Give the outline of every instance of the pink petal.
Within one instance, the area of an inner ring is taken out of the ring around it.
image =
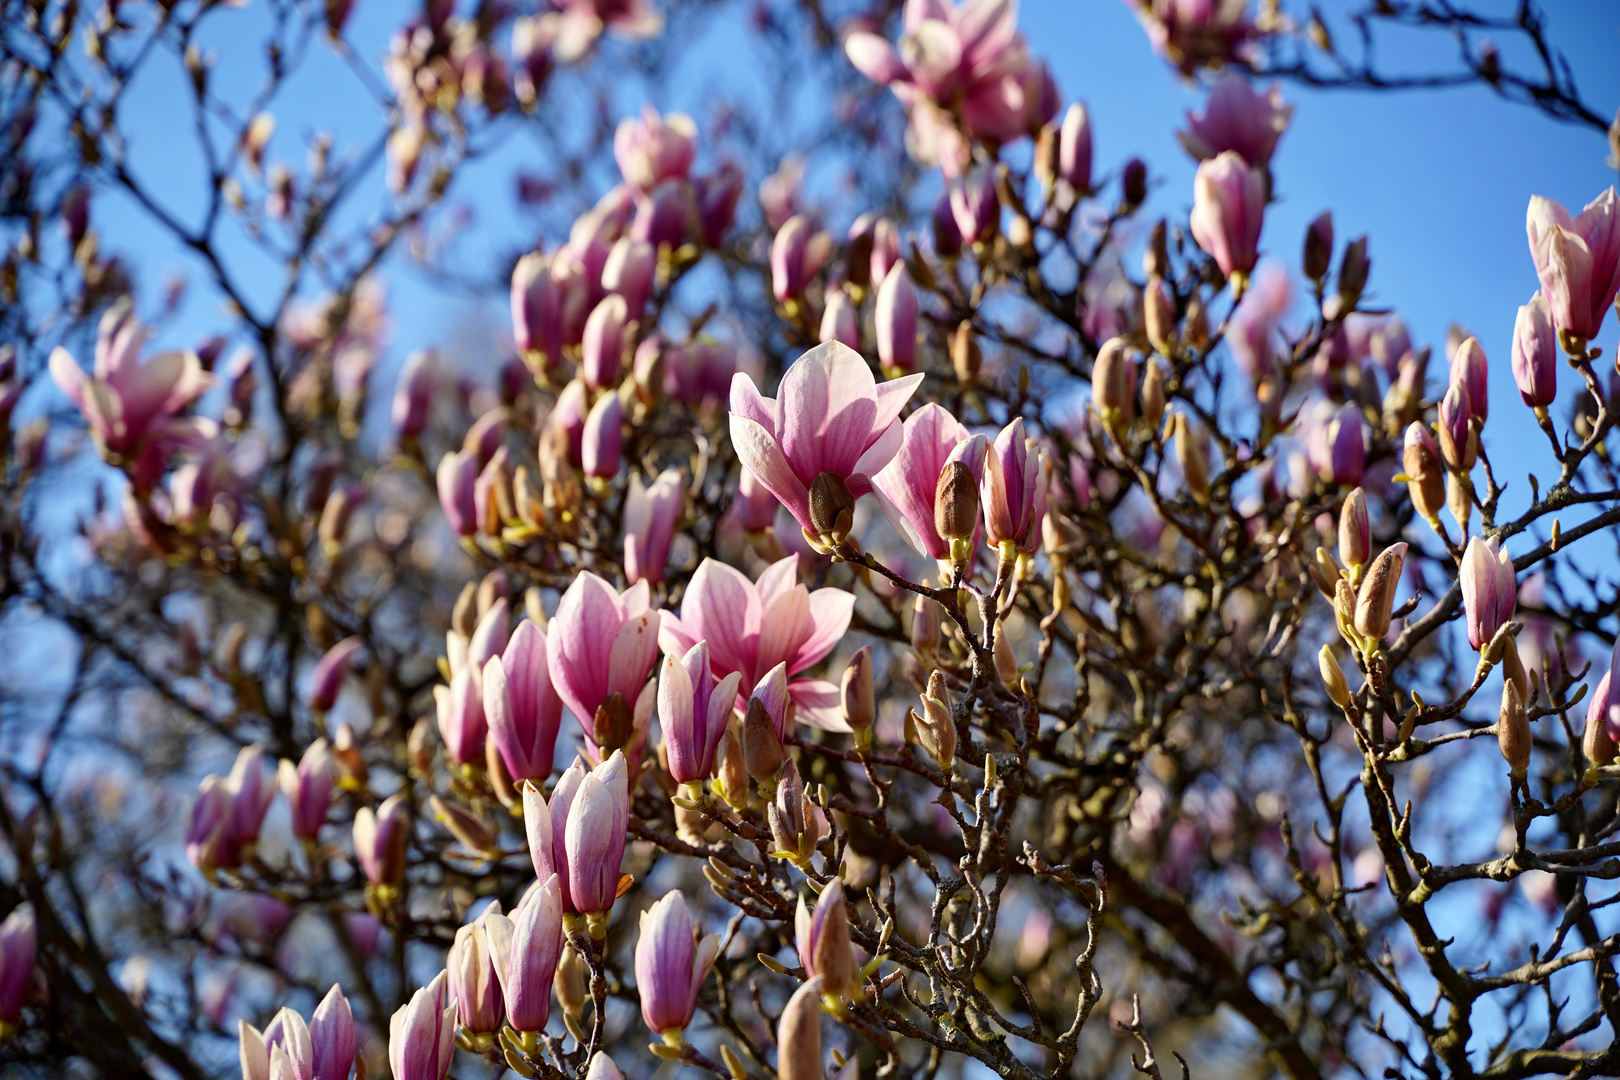
[[[751,378],[743,372],[736,372],[732,378],[729,406],[731,414],[744,416],[763,427],[774,439],[776,435],[776,399],[762,397]]]
[[[732,412],[730,419],[730,429],[733,446],[743,466],[794,515],[802,527],[809,528],[808,487],[795,473],[782,448],[768,430],[747,417]]]
[[[795,674],[822,660],[846,633],[853,613],[855,598],[852,593],[824,587],[809,594],[810,635],[800,644],[796,656],[789,662],[789,674]]]
[[[653,612],[644,612],[623,624],[613,642],[608,667],[608,693],[619,692],[627,705],[633,706],[647,678],[649,669],[658,655],[658,639],[659,615]]]
[[[898,452],[903,444],[903,428],[900,422],[892,421],[887,429],[881,432],[855,464],[852,473],[869,477],[881,471],[893,458]],[[858,498],[861,492],[857,492],[851,486],[851,494]]]
[[[560,697],[581,723],[589,723],[596,707],[606,695],[610,674],[609,665],[616,637],[624,621],[618,596],[611,586],[595,574],[586,572],[579,575],[562,598],[548,638],[548,665]]]
[[[782,593],[765,605],[758,643],[756,668],[766,668],[795,660],[800,644],[809,636],[811,629],[809,591],[801,584]]]
[[[806,352],[789,367],[778,390],[777,406],[780,443],[791,469],[807,488],[823,471],[847,477],[871,441],[877,414],[876,384],[863,358],[837,341],[823,343]]]
[[[840,687],[824,680],[802,679],[788,683],[788,693],[796,708],[795,714],[797,721],[813,728],[833,732],[847,732],[851,730],[842,713]]]
[[[693,576],[682,604],[682,624],[698,638],[707,641],[711,654],[711,664],[716,675],[739,671],[749,683],[753,681],[761,615],[760,601],[751,582],[740,571],[711,559],[705,559]]]
[[[793,588],[797,581],[798,561],[796,556],[788,556],[770,565],[760,576],[754,587],[762,605],[767,606],[780,595]]]

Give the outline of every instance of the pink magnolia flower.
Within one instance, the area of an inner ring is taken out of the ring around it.
[[[510,918],[495,912],[484,917],[484,928],[506,1009],[508,1022],[516,1032],[543,1032],[550,1016],[554,974],[563,950],[563,916],[559,877],[555,873],[530,888]]]
[[[924,163],[945,165],[949,176],[964,149],[952,136],[958,119],[965,135],[1002,143],[1036,131],[1057,111],[1057,94],[1043,65],[1030,58],[1025,39],[1017,31],[1017,0],[908,0],[904,10],[903,34],[897,48],[878,34],[863,31],[850,34],[844,48],[852,64],[874,82],[888,85],[912,116],[914,150]]]
[[[486,932],[489,918],[500,915],[500,906],[497,900],[487,907],[475,922],[458,928],[446,961],[449,991],[457,1004],[460,1023],[469,1031],[475,1033],[493,1033],[501,1027],[505,1013],[501,983],[496,973],[495,957]]]
[[[214,427],[210,422],[180,414],[216,382],[193,352],[164,352],[142,361],[140,355],[147,334],[126,303],[113,307],[100,321],[92,371],[88,376],[67,351],[59,347],[50,355],[49,366],[53,380],[84,417],[103,456],[129,470],[136,487],[145,490],[159,478],[169,453],[183,447],[201,448]]]
[[[773,295],[782,303],[801,297],[810,282],[826,262],[831,253],[831,236],[825,232],[814,231],[810,220],[801,215],[793,215],[774,235],[770,255]]]
[[[639,937],[635,953],[636,980],[643,1018],[649,1029],[658,1034],[683,1031],[691,1023],[699,992],[718,954],[719,936],[714,934],[705,935],[700,942],[695,941],[692,922],[685,899],[678,889],[666,893],[641,915]]]
[[[1500,627],[1512,618],[1517,594],[1516,577],[1512,559],[1495,538],[1486,541],[1475,535],[1469,539],[1459,570],[1459,581],[1464,602],[1468,638],[1473,649],[1482,649],[1489,643]]]
[[[1204,113],[1187,113],[1188,129],[1177,134],[1183,146],[1198,161],[1211,159],[1228,150],[1236,151],[1250,166],[1262,167],[1268,164],[1280,137],[1286,129],[1293,109],[1283,102],[1279,87],[1263,93],[1258,91],[1243,77],[1228,74],[1211,89]]]
[[[935,523],[935,501],[940,475],[955,451],[970,440],[970,431],[938,403],[928,403],[915,411],[903,424],[903,444],[890,463],[872,479],[886,518],[904,540],[920,553],[942,561],[950,556],[950,543],[938,534]],[[981,447],[977,455],[981,474],[985,447]],[[977,436],[979,443],[988,443],[984,436]]]
[[[1248,0],[1125,0],[1138,11],[1154,50],[1188,76],[1198,67],[1247,57],[1252,51],[1250,42],[1259,35],[1247,12]]]
[[[991,545],[1010,545],[1031,554],[1039,544],[1046,505],[1046,478],[1037,444],[1026,437],[1023,417],[1017,417],[998,434],[986,458],[981,484],[981,497],[986,538]]]
[[[456,1007],[446,1000],[446,973],[441,971],[428,986],[418,989],[409,1002],[394,1013],[390,1021],[388,1048],[390,1069],[395,1080],[446,1080],[455,1050]]]
[[[1527,304],[1518,308],[1513,337],[1511,359],[1515,380],[1522,398],[1526,404],[1534,408],[1544,408],[1555,399],[1558,360],[1556,336],[1547,304],[1538,290]]]
[[[302,839],[314,840],[326,818],[336,777],[336,766],[326,739],[316,739],[308,747],[297,765],[289,760],[281,760],[278,773],[279,785],[291,810],[293,834]]]
[[[560,12],[551,12],[539,17],[544,33],[553,40],[553,54],[560,63],[572,63],[583,57],[604,32],[610,31],[617,36],[634,40],[655,38],[662,33],[664,23],[661,15],[653,9],[648,0],[562,0]]]
[[[742,464],[791,511],[808,537],[818,539],[834,532],[838,515],[871,489],[871,476],[885,466],[898,450],[902,439],[898,415],[924,376],[918,373],[877,385],[864,359],[838,342],[825,342],[806,352],[784,374],[775,399],[763,397],[749,377],[739,372],[731,382],[731,438]],[[813,514],[811,490],[815,489],[823,502]]]
[[[640,118],[633,117],[622,120],[614,133],[614,155],[626,184],[642,193],[649,192],[664,180],[687,178],[695,156],[697,133],[695,123],[689,115],[673,113],[662,116],[650,105],[646,105]]]
[[[919,310],[918,295],[906,265],[903,261],[896,261],[878,287],[874,309],[874,330],[879,358],[886,371],[911,371],[915,366]]]
[[[1620,198],[1612,186],[1587,205],[1580,215],[1573,218],[1559,202],[1533,195],[1527,211],[1526,225],[1530,248],[1544,295],[1556,327],[1573,337],[1587,342],[1596,336],[1620,288]]]
[[[1266,187],[1263,174],[1235,152],[1228,150],[1199,166],[1195,178],[1194,206],[1190,216],[1191,231],[1199,247],[1211,255],[1225,274],[1246,276],[1257,260],[1259,239],[1266,203]]]
[[[597,575],[587,572],[579,574],[562,598],[547,635],[548,668],[558,694],[584,729],[588,756],[600,758],[601,748],[593,736],[603,723],[611,730],[626,712],[635,715],[640,697],[648,690],[650,670],[659,653],[659,615],[650,606],[650,587],[644,580],[619,593]],[[634,751],[636,740],[626,745]]]
[[[670,774],[677,783],[699,783],[713,776],[717,751],[730,719],[741,682],[741,673],[733,672],[718,682],[714,679],[708,645],[700,641],[682,656],[666,656],[661,669],[658,693],[658,709]]]
[[[656,584],[663,580],[673,534],[683,512],[684,490],[682,473],[677,469],[666,469],[648,486],[643,484],[638,474],[632,473],[623,511],[624,565],[626,580],[633,584],[643,580]]]
[[[27,993],[32,985],[36,945],[35,921],[31,904],[25,903],[15,908],[0,925],[0,1022],[11,1023],[16,1021]]]
[[[1257,385],[1274,367],[1280,348],[1278,328],[1293,302],[1292,289],[1287,272],[1269,261],[1255,276],[1253,285],[1237,305],[1229,322],[1225,339],[1237,365]]]
[[[854,350],[860,350],[859,312],[846,289],[839,288],[831,291],[828,297],[819,330],[819,341],[837,341]]]
[[[589,771],[578,757],[559,779],[548,801],[533,783],[523,785],[524,823],[531,857],[538,879],[545,880],[556,874],[564,912],[596,914],[610,910],[616,897],[619,872],[627,839],[629,804],[629,772],[623,753],[616,751]]]
[[[534,622],[524,619],[513,632],[501,657],[488,659],[483,670],[482,701],[490,735],[512,780],[544,780],[552,771],[557,736],[561,723],[563,703],[555,689],[548,665],[546,635]]]
[[[812,592],[797,582],[797,556],[789,556],[767,567],[756,585],[737,569],[707,558],[697,569],[683,598],[680,616],[665,611],[658,639],[666,655],[682,658],[699,642],[707,642],[713,675],[718,680],[738,672],[741,686],[752,688],[778,664],[785,663],[790,677],[823,660],[846,632],[854,607],[854,594],[826,587]],[[787,688],[802,723],[831,732],[849,730],[842,717],[839,688],[828,681],[804,678],[792,681]]]

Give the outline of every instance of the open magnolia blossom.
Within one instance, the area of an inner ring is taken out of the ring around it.
[[[900,413],[924,377],[919,373],[878,384],[864,359],[845,345],[833,340],[814,347],[788,367],[774,399],[763,397],[750,377],[738,372],[731,385],[730,432],[740,463],[794,515],[811,546],[830,551],[849,535],[856,501],[872,489],[871,477],[888,464],[901,446]]]

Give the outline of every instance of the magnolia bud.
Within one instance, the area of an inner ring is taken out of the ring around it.
[[[553,985],[558,1003],[570,1017],[578,1019],[588,998],[586,983],[587,970],[584,960],[571,945],[565,945],[553,979]]]
[[[1305,275],[1309,280],[1319,282],[1326,276],[1330,267],[1334,240],[1332,215],[1330,211],[1325,211],[1310,223],[1307,230],[1304,245],[1303,265]]]
[[[822,1013],[821,1000],[823,980],[818,976],[810,979],[797,989],[783,1009],[777,1031],[778,1055],[778,1074],[781,1080],[820,1080],[824,1075],[820,1026]]]
[[[774,781],[785,759],[785,753],[775,727],[763,704],[756,698],[750,698],[746,712],[741,740],[743,762],[748,775],[758,783],[767,784]]]
[[[1364,637],[1377,641],[1382,640],[1389,628],[1394,596],[1400,580],[1407,544],[1402,541],[1384,550],[1371,565],[1356,600],[1353,625]]]
[[[1531,752],[1532,736],[1526,711],[1517,686],[1510,680],[1505,682],[1501,707],[1497,725],[1497,734],[1502,755],[1509,765],[1511,774],[1515,779],[1523,779],[1527,771]]]
[[[950,696],[943,674],[937,670],[931,673],[926,690],[922,696],[923,713],[914,715],[917,740],[924,750],[947,772],[951,769],[955,755],[957,736],[951,713]]]
[[[1162,365],[1156,361],[1149,359],[1145,364],[1141,389],[1142,413],[1149,426],[1157,430],[1166,406],[1165,376]]]
[[[842,477],[830,472],[823,472],[817,476],[811,486],[809,494],[809,514],[813,528],[822,536],[831,536],[835,542],[842,542],[848,535],[853,523],[853,512],[855,501]]]
[[[733,807],[739,809],[746,805],[748,797],[748,774],[746,768],[737,724],[733,722],[728,724],[721,740],[716,759],[716,782],[720,787],[720,794]]]
[[[1340,560],[1346,567],[1355,568],[1366,562],[1370,554],[1370,525],[1363,488],[1357,487],[1350,492],[1341,509],[1338,534],[1338,552]]]
[[[963,320],[952,335],[950,349],[953,367],[958,380],[964,387],[971,387],[976,383],[982,366],[982,351],[974,335],[971,320]]]
[[[1160,277],[1149,278],[1144,290],[1143,303],[1144,328],[1149,342],[1160,353],[1168,356],[1173,353],[1177,335],[1174,298],[1167,283]]]
[[[1144,250],[1143,259],[1143,273],[1149,279],[1161,279],[1170,271],[1167,247],[1167,222],[1161,218],[1152,228],[1149,241]]]
[[[1501,658],[1503,669],[1503,677],[1517,686],[1522,701],[1528,705],[1532,700],[1528,674],[1524,666],[1514,638],[1509,634],[1504,634],[1504,643]],[[1504,624],[1501,631],[1507,631],[1509,624]]]
[[[1322,677],[1329,698],[1341,709],[1347,708],[1351,699],[1350,691],[1344,674],[1341,667],[1329,645],[1323,645],[1319,653],[1319,664]]]
[[[922,595],[917,595],[914,601],[910,637],[912,647],[924,663],[932,663],[936,654],[941,630],[940,608],[936,601]]]
[[[934,511],[935,529],[943,539],[954,541],[970,541],[978,524],[980,506],[977,482],[970,467],[962,461],[949,461],[941,471],[936,488]]]
[[[1002,621],[998,620],[993,646],[993,660],[998,676],[1005,685],[1011,688],[1017,688],[1019,677],[1019,669]]]
[[[1123,337],[1115,337],[1106,342],[1100,349],[1094,363],[1091,378],[1093,403],[1103,418],[1117,434],[1128,424],[1128,409],[1130,404],[1128,343]]]
[[[1367,253],[1368,238],[1364,236],[1350,242],[1346,248],[1340,264],[1338,284],[1341,315],[1355,310],[1367,283],[1370,270],[1370,258]]]
[[[1606,673],[1599,682],[1588,706],[1582,742],[1582,749],[1585,756],[1593,766],[1609,765],[1617,756],[1617,744],[1608,731],[1607,723],[1609,688],[1612,673]]]
[[[1145,200],[1147,192],[1147,169],[1145,164],[1140,158],[1132,158],[1126,162],[1121,175],[1122,202],[1127,210],[1133,210]]]
[[[840,691],[844,719],[853,730],[862,731],[870,729],[874,724],[876,710],[870,645],[864,646],[853,654],[842,676]]]
[[[1446,499],[1444,473],[1434,443],[1420,422],[1412,422],[1406,429],[1403,447],[1403,470],[1408,479],[1408,491],[1414,507],[1423,518],[1432,524],[1437,523]]]
[[[1197,502],[1202,503],[1208,500],[1209,480],[1209,444],[1208,435],[1200,424],[1185,412],[1178,411],[1174,417],[1174,430],[1176,455],[1182,469],[1185,484]]]

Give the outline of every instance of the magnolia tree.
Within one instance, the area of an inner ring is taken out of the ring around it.
[[[1435,357],[1369,296],[1369,239],[1336,237],[1329,212],[1287,237],[1266,221],[1286,182],[1287,86],[1480,85],[1603,135],[1530,5],[1501,20],[1419,0],[1376,3],[1340,27],[1275,5],[1143,0],[1138,15],[1170,72],[1208,89],[1179,136],[1198,164],[1185,218],[1148,214],[1149,165],[1093,158],[1090,113],[1065,99],[1019,28],[1015,0],[730,4],[432,2],[398,17],[300,1],[67,4],[6,0],[0,73],[3,213],[3,623],[8,642],[0,789],[0,1058],[22,1075],[434,1080],[502,1074],[604,1080],[697,1068],[731,1080],[968,1076],[1176,1075],[1588,1077],[1620,1071],[1616,914],[1620,699],[1610,694],[1619,488],[1608,445],[1620,391],[1601,345],[1620,284],[1620,207],[1612,188],[1573,208],[1527,192],[1525,281],[1509,356],[1458,332]],[[473,296],[510,295],[510,335],[452,356],[392,336],[388,281],[403,275]],[[1492,365],[1515,382],[1556,463],[1510,514],[1502,500],[1516,447],[1487,436]],[[738,33],[763,46],[759,92],[663,113],[687,48],[734,58]],[[474,194],[510,182],[515,159],[524,217],[484,252],[459,241]],[[1445,35],[1458,52],[1421,77],[1380,72],[1373,47],[1386,31]],[[206,314],[120,240],[136,222],[175,249]],[[132,126],[194,133],[194,158],[143,167]],[[372,126],[337,137],[314,102],[340,93]],[[350,24],[399,17],[380,55]],[[152,116],[149,72],[171,72]]]

